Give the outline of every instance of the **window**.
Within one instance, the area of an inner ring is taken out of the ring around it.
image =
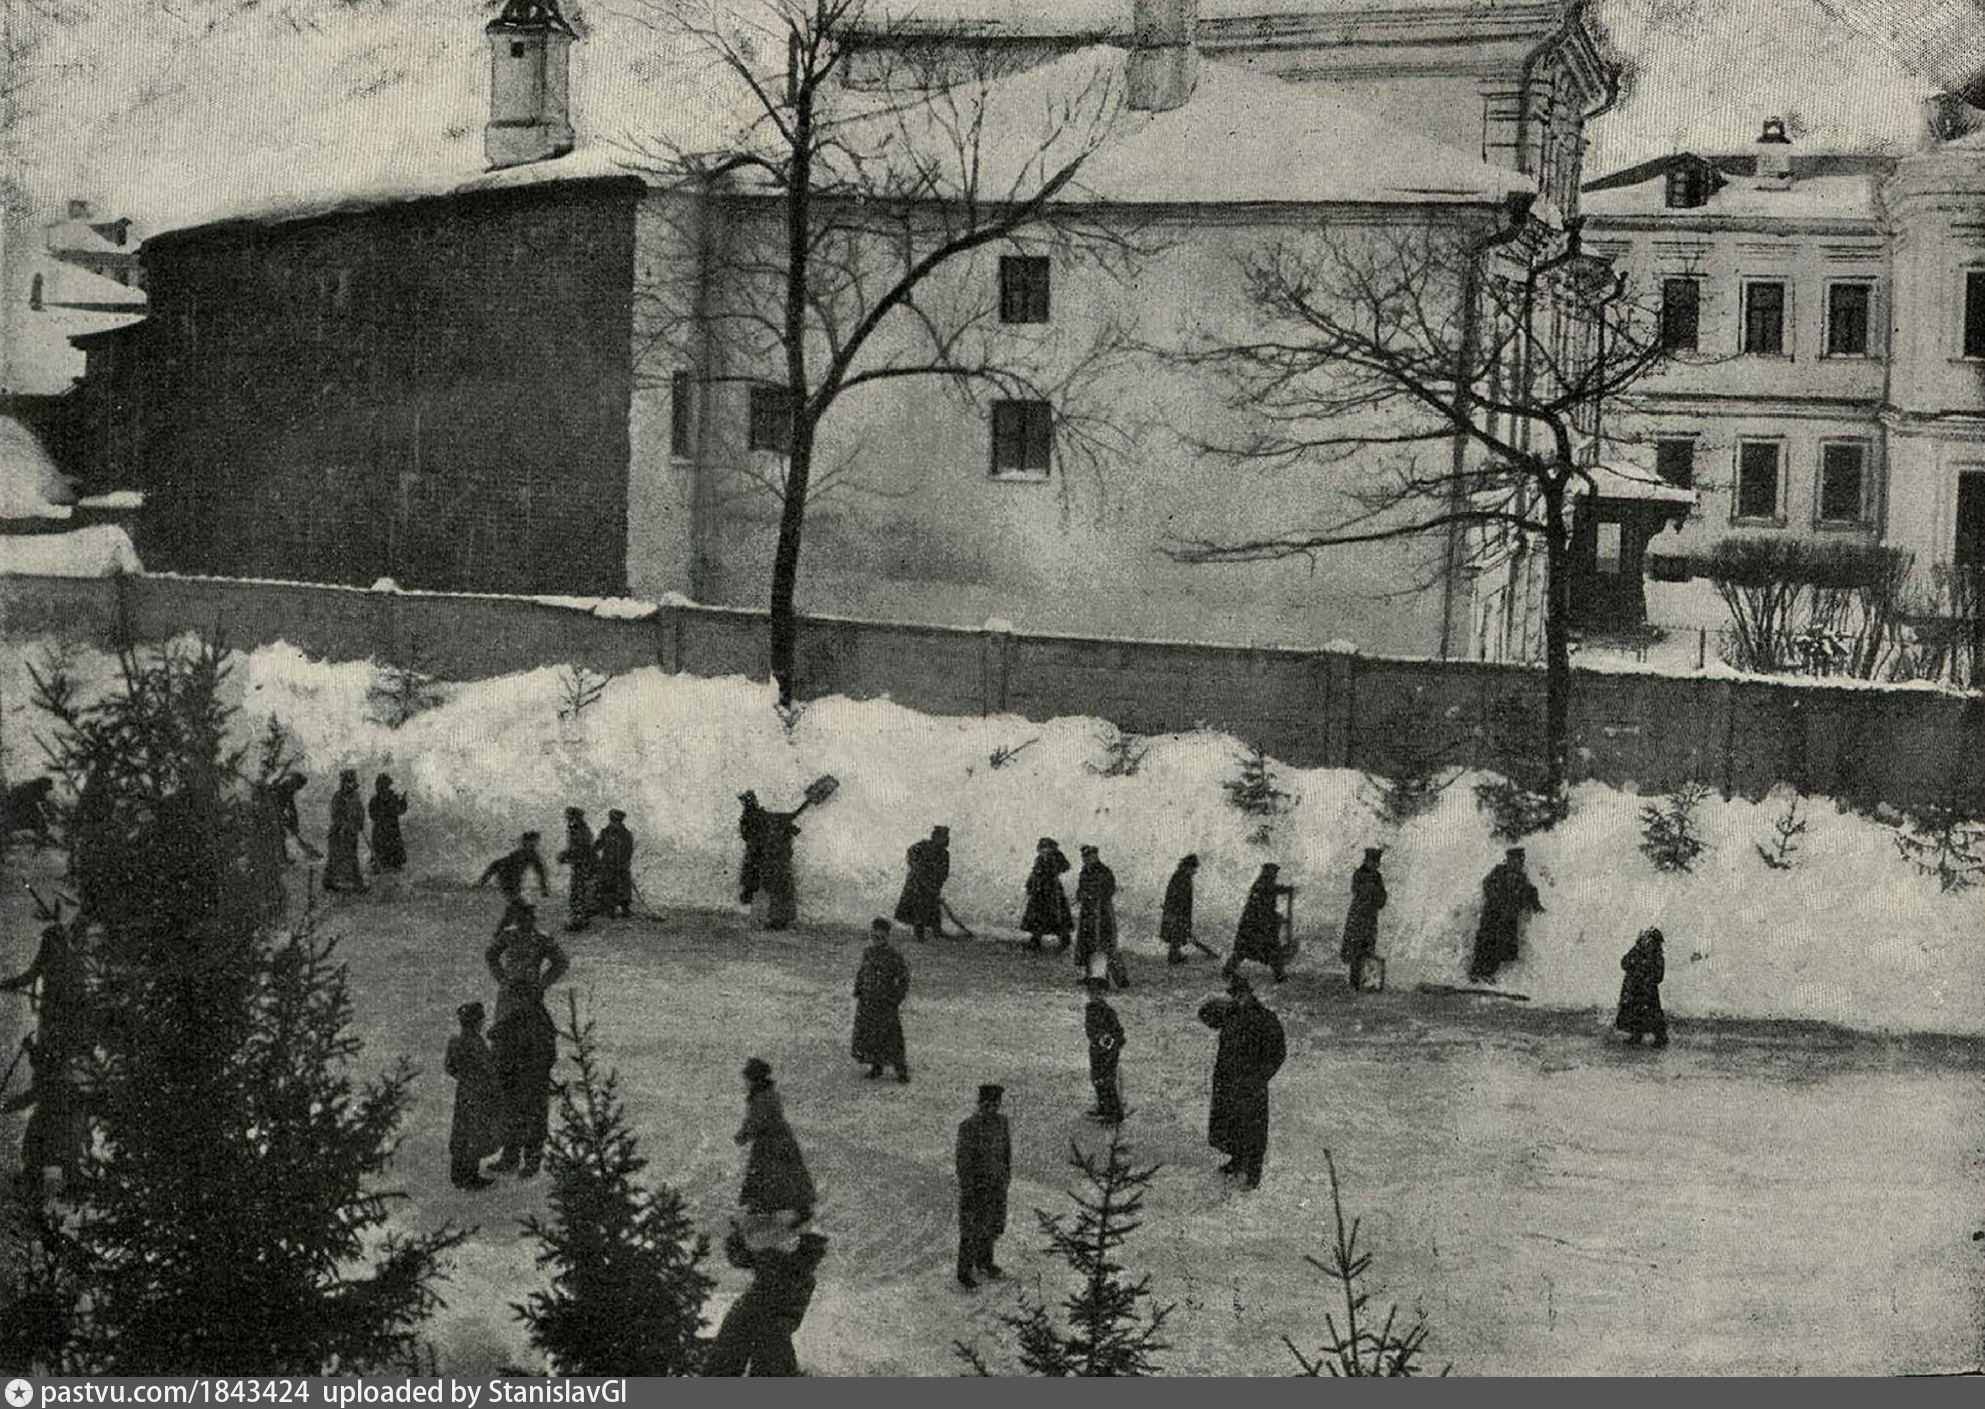
[[[1835,283],[1828,288],[1826,353],[1830,356],[1866,357],[1870,350],[1870,319],[1872,300],[1872,285],[1867,283]]]
[[[1704,170],[1695,164],[1685,164],[1672,168],[1667,172],[1665,201],[1668,208],[1697,208],[1706,204],[1708,184]]]
[[[691,375],[685,371],[678,371],[672,374],[670,384],[670,455],[676,458],[687,458],[693,455],[693,432],[692,409],[693,383]]]
[[[1616,521],[1603,521],[1596,524],[1595,547],[1596,565],[1599,573],[1612,576],[1621,575],[1623,563],[1623,525]]]
[[[1963,331],[1962,354],[1968,358],[1985,358],[1985,269],[1966,270],[1964,286]]]
[[[749,411],[748,446],[753,451],[789,452],[791,444],[792,408],[788,388],[781,386],[762,385],[751,387],[749,395]]]
[[[1656,469],[1661,479],[1667,483],[1682,488],[1694,488],[1695,441],[1686,439],[1668,439],[1656,441]]]
[[[44,297],[44,276],[37,272],[32,278],[29,306],[31,310],[42,310]]]
[[[1745,284],[1743,290],[1743,309],[1742,352],[1755,355],[1783,355],[1786,349],[1786,285],[1779,281],[1752,281]]]
[[[1776,441],[1740,443],[1736,492],[1733,517],[1739,521],[1775,522],[1779,520],[1779,486],[1782,446]]]
[[[1700,285],[1692,278],[1664,278],[1662,289],[1661,336],[1663,348],[1670,351],[1694,351],[1699,346]]]
[[[994,474],[1044,477],[1050,472],[1053,442],[1053,418],[1051,405],[1040,401],[995,401],[992,405],[991,469]]]
[[[999,262],[1000,288],[1000,320],[1004,323],[1046,323],[1049,319],[1050,297],[1050,260],[1045,256],[1002,256]]]
[[[1818,521],[1829,524],[1860,524],[1866,520],[1866,473],[1867,445],[1861,442],[1836,442],[1822,445],[1818,502]]]

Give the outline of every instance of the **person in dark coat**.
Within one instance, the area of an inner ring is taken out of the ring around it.
[[[1026,882],[1022,929],[1029,934],[1029,948],[1041,950],[1043,935],[1053,934],[1058,938],[1057,954],[1069,949],[1074,922],[1068,899],[1060,878],[1070,869],[1070,863],[1053,838],[1042,837],[1037,843],[1036,855]]]
[[[517,926],[498,935],[486,949],[485,961],[498,986],[495,1017],[490,1030],[490,1043],[504,1104],[504,1140],[502,1156],[491,1168],[498,1171],[518,1169],[522,1178],[537,1173],[548,1133],[551,1074],[557,1059],[556,1028],[544,1004],[544,995],[568,970],[571,962],[563,949],[536,929],[534,911],[524,905]]]
[[[534,920],[535,912],[522,898],[525,874],[535,872],[541,898],[550,896],[548,879],[539,848],[540,834],[534,830],[522,834],[517,847],[489,864],[476,883],[479,888],[494,878],[506,900],[505,911],[495,932],[499,936],[513,928],[527,915]]]
[[[1091,979],[1088,983],[1088,998],[1085,1006],[1084,1025],[1088,1048],[1090,1074],[1097,1104],[1088,1114],[1107,1125],[1119,1125],[1124,1117],[1119,1081],[1120,1058],[1125,1036],[1120,1018],[1105,996],[1107,981]]]
[[[1278,1018],[1260,1003],[1247,979],[1237,974],[1229,978],[1229,998],[1209,1000],[1199,1011],[1201,1021],[1219,1033],[1213,1075],[1208,1131],[1209,1144],[1229,1157],[1220,1172],[1241,1175],[1249,1189],[1259,1187],[1269,1135],[1269,1083],[1286,1060],[1286,1038]]]
[[[1118,951],[1118,928],[1114,902],[1116,883],[1113,871],[1101,860],[1096,846],[1089,845],[1079,848],[1082,861],[1076,885],[1077,923],[1075,963],[1088,976],[1095,956],[1103,956],[1107,977],[1122,989],[1129,986],[1128,976]]]
[[[950,874],[949,828],[937,825],[928,838],[912,844],[906,851],[907,876],[894,913],[895,920],[911,927],[914,938],[920,942],[926,941],[926,929],[934,936],[943,937],[942,889]]]
[[[1168,946],[1167,963],[1175,965],[1187,962],[1186,947],[1193,941],[1194,883],[1200,863],[1196,854],[1188,854],[1180,860],[1168,882],[1161,911],[1160,938]]]
[[[368,889],[360,869],[358,850],[365,826],[365,807],[360,795],[357,770],[347,769],[340,773],[340,784],[331,802],[326,867],[322,884],[327,893],[350,889],[361,893]]]
[[[1660,929],[1651,927],[1642,931],[1633,946],[1620,960],[1624,974],[1614,1028],[1628,1035],[1629,1041],[1637,1045],[1643,1035],[1651,1035],[1656,1048],[1668,1045],[1668,1025],[1662,1005],[1659,989],[1665,975],[1664,938]]]
[[[910,983],[909,969],[901,953],[889,942],[891,928],[888,921],[877,917],[872,923],[870,942],[863,955],[854,984],[856,1007],[851,1052],[856,1061],[868,1064],[868,1078],[879,1078],[885,1065],[892,1067],[900,1084],[909,1082],[904,1034],[899,1012]]]
[[[368,805],[368,814],[371,824],[371,848],[373,869],[378,872],[398,872],[405,868],[407,856],[400,818],[408,811],[409,801],[405,796],[394,791],[392,777],[382,773],[376,777],[375,792]]]
[[[1512,846],[1506,853],[1505,860],[1491,870],[1482,883],[1483,903],[1469,976],[1474,982],[1492,981],[1500,967],[1519,958],[1522,923],[1528,913],[1544,913],[1538,892],[1525,871],[1525,848]]]
[[[956,1268],[957,1281],[968,1289],[976,1288],[976,1275],[997,1279],[1004,1275],[994,1260],[997,1241],[1006,1229],[1012,1161],[1010,1125],[1000,1109],[1005,1089],[996,1083],[979,1086],[977,1109],[957,1127],[954,1164],[958,1186],[960,1235]]]
[[[750,1147],[739,1203],[749,1212],[760,1214],[788,1213],[795,1224],[809,1220],[817,1195],[795,1135],[785,1118],[769,1064],[757,1056],[746,1062],[743,1073],[747,1088],[746,1118],[734,1141]]]
[[[1362,988],[1365,965],[1376,950],[1378,914],[1387,904],[1387,892],[1381,869],[1383,847],[1367,847],[1361,864],[1354,872],[1351,885],[1351,899],[1344,926],[1339,957],[1348,965],[1350,987],[1355,992]]]
[[[734,1223],[723,1247],[731,1265],[753,1272],[752,1283],[727,1312],[705,1356],[703,1377],[798,1377],[800,1373],[793,1340],[811,1303],[828,1240],[821,1234],[778,1219],[756,1218]]]
[[[298,795],[308,782],[305,776],[291,772],[285,774],[270,784],[277,809],[280,825],[286,837],[295,839],[306,855],[317,856],[316,849],[302,837]],[[285,841],[285,861],[289,860]]]
[[[594,836],[582,809],[569,806],[566,810],[567,842],[555,860],[569,868],[567,932],[578,932],[587,929],[594,912],[596,893],[595,883],[597,863]]]
[[[1223,973],[1232,976],[1243,961],[1257,961],[1269,966],[1277,983],[1284,982],[1287,957],[1282,938],[1282,921],[1277,899],[1283,894],[1293,894],[1294,888],[1279,882],[1279,864],[1265,863],[1245,900],[1232,950],[1223,967]]]
[[[624,810],[612,809],[595,842],[597,865],[597,909],[600,914],[624,918],[631,915],[634,886],[631,870],[635,844],[630,830],[626,827]]]
[[[450,1180],[454,1187],[468,1189],[486,1188],[492,1182],[480,1172],[481,1161],[502,1149],[504,1141],[504,1100],[493,1054],[482,1033],[485,1011],[481,1002],[469,1002],[456,1010],[461,1030],[447,1042],[443,1070],[456,1082],[449,1138]]]
[[[49,1035],[39,1031],[22,1039],[21,1049],[29,1068],[28,1088],[0,1103],[0,1113],[30,1112],[22,1131],[20,1187],[28,1198],[39,1201],[45,1191],[45,1170],[57,1167],[65,1189],[71,1186],[89,1151],[91,1135],[84,1099],[75,1086],[74,1054],[64,1049]]]
[[[65,1060],[94,1044],[88,1012],[85,968],[67,927],[56,922],[43,928],[34,958],[24,971],[0,982],[0,992],[28,992],[38,1032],[49,1052]],[[61,903],[58,899],[57,914],[59,918]]]
[[[32,832],[38,846],[52,844],[53,837],[49,824],[50,797],[54,786],[54,778],[41,776],[6,788],[0,799],[0,818],[4,818],[5,833],[10,836],[19,832]]]
[[[748,790],[737,795],[741,810],[738,831],[744,845],[739,880],[739,904],[747,907],[751,905],[760,887],[764,840],[760,817],[763,811],[754,790]]]
[[[787,929],[797,916],[796,888],[793,864],[794,838],[801,833],[795,821],[803,808],[789,813],[760,808],[754,813],[753,822],[758,832],[756,890],[764,892],[766,903],[762,927],[772,932]]]

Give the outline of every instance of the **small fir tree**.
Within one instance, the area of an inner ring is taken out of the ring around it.
[[[1266,751],[1258,745],[1237,756],[1239,772],[1222,783],[1232,805],[1244,814],[1261,820],[1248,839],[1252,844],[1265,846],[1272,840],[1274,821],[1294,805],[1294,797],[1277,786],[1278,780]]]
[[[1104,754],[1102,762],[1086,761],[1083,767],[1092,774],[1104,777],[1119,777],[1136,775],[1151,746],[1120,729],[1111,728],[1102,732],[1100,739]]]
[[[430,667],[430,658],[419,637],[410,635],[401,641],[395,654],[378,668],[375,680],[368,692],[375,720],[391,728],[400,729],[415,717],[442,704],[443,698]]]
[[[1541,724],[1532,706],[1519,696],[1503,696],[1490,703],[1482,722],[1483,756],[1493,760],[1500,776],[1477,784],[1474,790],[1479,808],[1490,815],[1492,836],[1514,844],[1530,835],[1552,829],[1569,816],[1570,797],[1562,779],[1555,778]]]
[[[59,751],[88,759],[94,792],[76,836],[81,911],[70,937],[84,951],[89,1041],[71,1044],[90,1146],[67,1190],[68,1216],[35,1229],[36,1248],[61,1269],[61,1288],[36,1294],[74,1299],[59,1345],[36,1348],[44,1362],[78,1374],[320,1374],[400,1364],[437,1299],[442,1259],[465,1236],[449,1227],[414,1237],[382,1235],[394,1195],[375,1186],[392,1156],[414,1073],[405,1063],[366,1082],[350,1074],[358,1049],[345,973],[309,915],[294,928],[270,922],[250,848],[258,819],[220,691],[229,669],[224,649],[208,645],[145,662],[125,653],[123,690],[56,723]]]
[[[1899,856],[1912,864],[1919,874],[1937,877],[1942,892],[1963,891],[1974,887],[1985,870],[1985,857],[1980,854],[1985,845],[1985,827],[1950,806],[1932,806],[1921,809],[1893,832]]]
[[[575,722],[589,708],[598,703],[612,677],[595,673],[583,666],[567,665],[561,669],[558,676],[561,693],[561,703],[557,713],[560,721]]]
[[[1412,701],[1392,718],[1378,771],[1370,775],[1373,805],[1380,816],[1396,827],[1430,811],[1458,773],[1449,761],[1456,742],[1450,715],[1441,714],[1417,692]]]
[[[1640,848],[1660,871],[1688,873],[1708,845],[1701,837],[1698,812],[1711,791],[1699,782],[1690,781],[1669,795],[1660,803],[1645,806],[1640,813],[1643,838]]]
[[[990,754],[988,760],[990,768],[996,771],[1013,763],[1023,751],[1039,741],[1036,735],[1014,746],[998,746]]]
[[[1776,870],[1792,870],[1798,863],[1797,853],[1800,848],[1800,840],[1809,830],[1809,819],[1799,814],[1800,794],[1792,793],[1784,810],[1773,823],[1774,835],[1769,842],[1753,844],[1761,861],[1769,868]]]
[[[1069,1192],[1077,1210],[1072,1223],[1063,1215],[1036,1210],[1049,1250],[1073,1272],[1076,1284],[1060,1303],[1059,1317],[1046,1301],[1021,1296],[1018,1310],[998,1318],[1015,1336],[1018,1360],[1026,1373],[1043,1376],[1149,1376],[1159,1374],[1157,1359],[1170,1346],[1161,1336],[1173,1307],[1150,1305],[1150,1275],[1132,1277],[1118,1259],[1126,1243],[1143,1225],[1143,1203],[1159,1166],[1136,1168],[1131,1162],[1129,1148],[1113,1130],[1103,1160],[1072,1145],[1070,1161],[1088,1187]],[[953,1350],[975,1375],[992,1374],[975,1345],[958,1342]]]
[[[1325,1342],[1314,1356],[1306,1355],[1289,1336],[1282,1339],[1306,1377],[1411,1377],[1422,1373],[1420,1358],[1429,1333],[1423,1317],[1401,1329],[1397,1304],[1389,1306],[1381,1323],[1367,1312],[1370,1298],[1361,1285],[1372,1264],[1372,1254],[1357,1250],[1361,1220],[1345,1221],[1339,1180],[1329,1150],[1323,1152],[1331,1188],[1334,1224],[1328,1262],[1308,1254],[1304,1260],[1333,1283],[1342,1302],[1343,1320],[1341,1325],[1333,1312],[1325,1311]]]
[[[570,1047],[577,1075],[560,1089],[559,1121],[548,1146],[551,1217],[525,1219],[524,1228],[538,1243],[537,1264],[552,1269],[551,1289],[535,1292],[512,1310],[528,1327],[531,1344],[547,1358],[555,1374],[567,1376],[691,1376],[697,1374],[705,1348],[703,1308],[716,1280],[703,1269],[711,1245],[691,1224],[682,1195],[666,1183],[647,1190],[636,1179],[649,1163],[640,1155],[620,1098],[616,1071],[601,1068],[592,1020],[581,1023],[576,998],[568,995],[568,1021],[561,1035]]]

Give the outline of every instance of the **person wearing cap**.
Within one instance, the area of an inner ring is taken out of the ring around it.
[[[959,1243],[956,1270],[957,1281],[967,1289],[975,1288],[977,1275],[995,1279],[1004,1275],[994,1260],[996,1243],[1006,1229],[1012,1160],[1010,1125],[1001,1110],[1004,1088],[997,1084],[983,1084],[978,1088],[977,1109],[958,1126],[954,1156],[959,1202]]]
[[[1361,865],[1354,872],[1351,883],[1351,899],[1343,930],[1340,957],[1348,966],[1350,987],[1355,992],[1362,989],[1365,965],[1376,950],[1378,915],[1387,903],[1387,892],[1381,869],[1384,847],[1366,847]]]
[[[739,904],[747,907],[751,905],[759,889],[763,844],[759,817],[763,810],[754,790],[747,790],[737,795],[741,810],[738,830],[743,843],[743,852],[739,880]]]
[[[1081,864],[1076,887],[1077,923],[1075,964],[1085,976],[1091,974],[1094,959],[1100,956],[1104,962],[1106,975],[1122,989],[1130,985],[1118,951],[1118,928],[1114,901],[1116,882],[1113,871],[1100,858],[1098,848],[1092,844],[1080,847]]]
[[[749,1212],[763,1215],[786,1214],[794,1225],[810,1219],[817,1193],[794,1133],[785,1117],[770,1065],[760,1057],[752,1057],[742,1069],[747,1091],[745,1121],[735,1137],[736,1144],[749,1146],[747,1165],[738,1203]]]
[[[443,1070],[456,1082],[449,1138],[450,1181],[456,1188],[475,1189],[488,1187],[491,1181],[481,1173],[481,1161],[504,1147],[504,1101],[493,1054],[482,1033],[485,1010],[480,1002],[468,1002],[457,1008],[459,1031],[447,1041]]]
[[[608,916],[624,918],[631,915],[634,886],[631,869],[635,846],[631,832],[625,824],[625,811],[613,808],[608,814],[608,822],[601,830],[595,843],[597,870],[597,912]]]
[[[872,922],[870,941],[862,956],[854,986],[856,1005],[851,1052],[856,1061],[867,1063],[869,1079],[880,1078],[885,1065],[893,1067],[898,1083],[910,1082],[900,1010],[910,983],[909,969],[901,953],[890,943],[891,925],[879,917]]]
[[[1623,978],[1614,1028],[1627,1035],[1629,1043],[1637,1045],[1643,1035],[1651,1036],[1655,1047],[1668,1046],[1668,1026],[1659,991],[1665,974],[1664,937],[1660,929],[1651,927],[1642,931],[1632,948],[1621,959]]]
[[[1097,1104],[1088,1114],[1106,1125],[1119,1125],[1124,1117],[1119,1081],[1120,1056],[1126,1037],[1119,1015],[1105,997],[1108,987],[1108,979],[1092,979],[1087,982],[1087,997],[1084,1014],[1084,1028],[1088,1046],[1090,1075]]]
[[[1283,894],[1292,894],[1294,888],[1279,882],[1279,864],[1265,863],[1244,902],[1233,947],[1223,967],[1223,973],[1232,976],[1243,961],[1263,962],[1269,966],[1277,983],[1284,981],[1287,956],[1283,946],[1281,916],[1277,899]]]
[[[578,932],[587,929],[595,909],[597,861],[594,836],[582,809],[568,806],[565,810],[567,840],[564,848],[554,859],[569,868],[567,932]]]
[[[927,929],[933,936],[941,937],[943,909],[942,890],[950,874],[949,828],[941,825],[934,827],[928,838],[913,843],[906,851],[906,878],[894,914],[896,921],[910,926],[915,940],[925,942]]]
[[[733,1221],[723,1247],[730,1264],[753,1273],[750,1285],[727,1312],[703,1359],[702,1377],[798,1377],[801,1373],[793,1342],[817,1288],[817,1270],[826,1253],[828,1239],[801,1221],[770,1215],[750,1215]]]
[[[1067,952],[1075,922],[1061,878],[1070,868],[1070,863],[1054,838],[1043,837],[1038,840],[1034,861],[1026,881],[1022,928],[1029,936],[1029,949],[1041,950],[1043,935],[1053,934],[1058,939],[1057,953]]]
[[[536,1174],[548,1134],[551,1075],[557,1060],[556,1029],[543,997],[569,970],[570,959],[560,946],[536,929],[534,909],[520,901],[514,906],[515,924],[499,932],[485,951],[486,966],[498,987],[496,1009],[490,1028],[490,1045],[503,1095],[505,1130],[502,1158],[492,1168],[501,1172],[519,1168],[522,1178]]]
[[[375,872],[393,873],[405,870],[407,855],[401,821],[410,806],[405,795],[395,791],[392,776],[382,773],[375,778],[375,792],[366,807],[371,824],[370,842],[373,868]]]
[[[1195,879],[1200,863],[1197,854],[1188,854],[1179,861],[1168,882],[1161,910],[1160,938],[1167,946],[1167,963],[1175,966],[1187,961],[1186,946],[1193,942],[1194,889]]]
[[[358,849],[365,827],[365,807],[360,795],[358,774],[355,769],[341,770],[339,786],[331,800],[326,863],[322,884],[327,893],[350,890],[363,893],[367,888],[360,868]]]
[[[1502,861],[1487,874],[1482,882],[1483,904],[1468,977],[1475,982],[1492,982],[1501,966],[1519,958],[1522,925],[1526,914],[1543,912],[1539,894],[1525,869],[1525,849],[1511,846]]]
[[[540,834],[534,830],[521,834],[517,847],[489,864],[476,883],[479,888],[494,878],[506,900],[505,911],[496,931],[499,936],[516,926],[522,916],[536,914],[522,899],[524,877],[527,872],[535,872],[541,896],[549,896],[548,880],[539,849]]]
[[[1213,1073],[1208,1128],[1208,1144],[1229,1157],[1220,1173],[1240,1176],[1250,1190],[1259,1187],[1269,1135],[1269,1084],[1286,1060],[1286,1037],[1278,1018],[1260,1002],[1244,975],[1230,975],[1228,997],[1207,1000],[1199,1010],[1200,1021],[1219,1032]]]

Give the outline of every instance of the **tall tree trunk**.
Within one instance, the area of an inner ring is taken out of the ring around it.
[[[783,706],[793,704],[798,632],[795,600],[805,515],[805,497],[813,446],[813,429],[810,417],[796,415],[771,582],[769,609],[770,664]]]
[[[798,631],[795,598],[815,431],[815,410],[811,403],[806,356],[807,316],[810,292],[811,173],[813,110],[812,91],[808,87],[795,103],[786,206],[787,263],[783,315],[783,340],[791,424],[780,525],[768,607],[770,664],[782,705],[793,704]]]
[[[1565,509],[1566,481],[1553,477],[1542,484],[1546,519],[1546,678],[1545,749],[1548,783],[1554,792],[1566,784],[1568,767],[1571,678],[1569,642],[1569,621],[1571,602],[1571,545]]]

